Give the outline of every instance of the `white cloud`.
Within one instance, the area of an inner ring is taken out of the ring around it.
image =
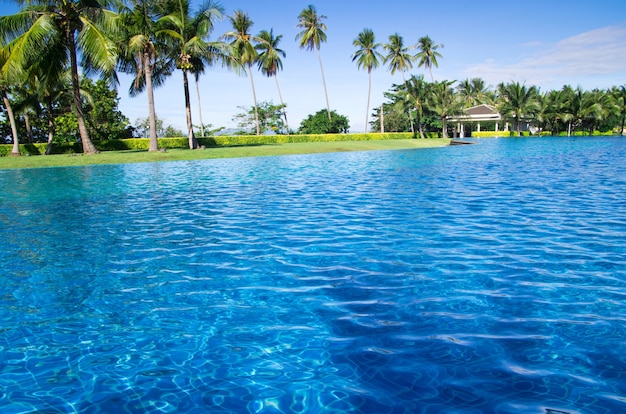
[[[558,87],[564,84],[573,84],[586,83],[585,87],[605,87],[592,83],[597,82],[607,83],[614,79],[613,85],[621,84],[626,77],[626,25],[606,27],[582,33],[562,40],[552,45],[536,45],[544,49],[537,49],[533,55],[513,64],[501,64],[498,60],[490,59],[479,64],[468,67],[464,72],[467,77],[481,77],[489,84],[495,85],[500,82],[518,81],[539,86]]]

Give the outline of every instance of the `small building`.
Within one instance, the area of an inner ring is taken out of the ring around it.
[[[495,131],[499,131],[499,123],[503,121],[502,117],[495,106],[484,104],[483,104],[465,109],[463,115],[454,116],[449,118],[448,121],[452,123],[456,122],[457,126],[456,130],[458,131],[461,138],[465,136],[465,131],[464,124],[477,123],[477,131],[481,131],[480,124],[482,122],[495,122]],[[504,131],[508,131],[508,122],[505,126]]]

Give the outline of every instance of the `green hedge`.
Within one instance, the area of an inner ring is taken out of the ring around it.
[[[394,133],[370,133],[336,134],[298,135],[264,135],[218,136],[197,138],[199,144],[208,147],[237,146],[290,143],[315,142],[358,141],[409,139],[413,138],[411,133]],[[101,141],[94,141],[95,146],[101,151],[147,150],[149,146],[149,138],[134,138],[128,139]],[[159,148],[188,148],[188,137],[178,137],[176,138],[158,138]],[[80,143],[64,143],[62,144],[54,144],[52,151],[55,154],[78,153],[83,152]],[[38,155],[44,155],[47,146],[47,143],[20,144],[21,154]],[[0,156],[9,156],[12,149],[12,144],[2,144],[0,148]],[[425,138],[439,138],[440,133],[434,132],[425,133]]]

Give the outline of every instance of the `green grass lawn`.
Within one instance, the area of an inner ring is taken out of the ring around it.
[[[271,144],[244,146],[208,148],[203,150],[169,149],[165,152],[125,151],[103,152],[99,154],[86,156],[81,154],[61,155],[6,157],[0,157],[0,169],[53,167],[58,166],[77,166],[99,164],[115,164],[149,162],[157,162],[219,158],[232,158],[262,156],[270,156],[355,151],[388,150],[439,147],[449,145],[451,139],[400,139],[392,140],[350,141]]]

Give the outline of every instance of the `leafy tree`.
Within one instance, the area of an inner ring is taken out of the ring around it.
[[[498,106],[501,114],[507,119],[513,120],[516,126],[517,136],[521,136],[521,125],[522,121],[532,119],[539,109],[538,92],[535,86],[528,87],[518,82],[513,82],[508,84],[499,86],[499,100],[500,102]]]
[[[418,65],[420,67],[424,66],[426,70],[429,69],[431,78],[431,82],[434,82],[432,71],[432,66],[438,67],[438,63],[437,58],[441,58],[443,56],[437,51],[439,48],[443,48],[443,44],[434,44],[431,38],[427,36],[419,38],[418,42],[417,47],[419,51],[415,56],[415,60],[419,60]]]
[[[46,62],[50,66],[65,67],[69,63],[72,81],[74,108],[84,152],[90,154],[98,152],[88,134],[81,103],[78,67],[78,54],[82,56],[84,66],[88,72],[97,71],[110,75],[116,66],[118,49],[115,44],[113,36],[118,29],[114,13],[104,8],[100,2],[83,0],[33,0],[19,2],[27,5],[15,15],[0,17],[0,30],[4,38],[12,39],[7,46],[8,55],[2,72],[17,74],[26,72],[29,67],[40,62],[47,48],[61,48],[66,52],[54,55],[58,60]]]
[[[260,38],[250,35],[249,31],[253,24],[247,13],[240,10],[236,10],[233,16],[229,17],[234,31],[230,31],[221,36],[226,40],[231,40],[231,49],[235,59],[241,66],[247,68],[246,72],[250,78],[253,95],[256,124],[256,134],[260,135],[261,131],[257,106],[257,101],[255,87],[251,67],[257,62],[258,54],[253,42],[259,42]]]
[[[182,72],[189,146],[191,150],[199,147],[194,133],[191,110],[188,76],[190,72],[198,71],[198,67],[203,65],[202,58],[207,55],[209,47],[206,40],[213,31],[215,21],[222,18],[223,8],[217,3],[210,1],[204,3],[192,16],[189,0],[169,0],[165,8],[170,12],[157,21],[163,28],[157,34],[166,38],[170,48],[171,57],[176,59],[176,67]]]
[[[267,76],[275,78],[278,93],[281,104],[284,109],[286,106],[283,100],[278,80],[277,72],[283,68],[281,57],[286,57],[286,53],[281,49],[277,47],[283,35],[274,36],[272,28],[270,31],[262,30],[257,37],[262,41],[255,46],[255,47],[259,52],[257,64],[262,73]],[[285,120],[286,129],[289,130],[289,126],[286,111],[282,110]]]
[[[275,105],[270,101],[268,102],[260,102],[257,106],[257,112],[254,108],[242,107],[237,107],[244,111],[234,116],[233,120],[237,121],[239,127],[247,131],[245,132],[253,133],[257,124],[257,115],[261,133],[264,133],[270,131],[277,134],[286,132],[286,125],[283,121],[284,105]]]
[[[158,136],[167,137],[180,137],[185,136],[185,133],[181,130],[170,125],[165,126],[162,120],[155,116],[156,131]],[[135,122],[134,133],[133,135],[139,138],[146,137],[150,132],[150,118],[138,118]]]
[[[405,47],[403,37],[397,33],[396,33],[389,36],[389,43],[384,44],[383,47],[387,52],[384,58],[384,63],[389,63],[389,69],[392,75],[397,71],[400,71],[403,81],[406,81],[404,73],[408,70],[412,69],[413,65],[413,57],[408,52],[409,48]]]
[[[349,121],[347,117],[337,114],[336,111],[331,111],[330,117],[325,109],[319,111],[313,115],[310,115],[302,121],[298,132],[302,134],[318,134],[341,133],[347,133],[349,129]]]
[[[129,129],[129,121],[118,109],[119,98],[116,90],[110,88],[104,80],[99,80],[95,82],[88,78],[82,78],[82,88],[89,94],[90,100],[84,103],[87,125],[90,135],[96,140],[106,140],[127,138],[131,136]]]
[[[314,5],[308,5],[298,16],[299,21],[297,27],[303,30],[296,35],[296,40],[300,39],[299,44],[300,48],[305,48],[310,51],[317,50],[326,101],[328,119],[331,121],[331,112],[321,56],[320,49],[321,43],[326,42],[327,38],[325,31],[328,30],[326,24],[322,21],[326,19],[326,16],[318,14]]]
[[[352,43],[358,49],[353,55],[353,62],[356,61],[358,68],[366,68],[368,73],[368,97],[366,110],[365,125],[364,131],[367,132],[371,90],[371,71],[379,66],[379,59],[384,59],[381,53],[377,50],[381,44],[375,42],[375,36],[373,30],[365,28]]]

